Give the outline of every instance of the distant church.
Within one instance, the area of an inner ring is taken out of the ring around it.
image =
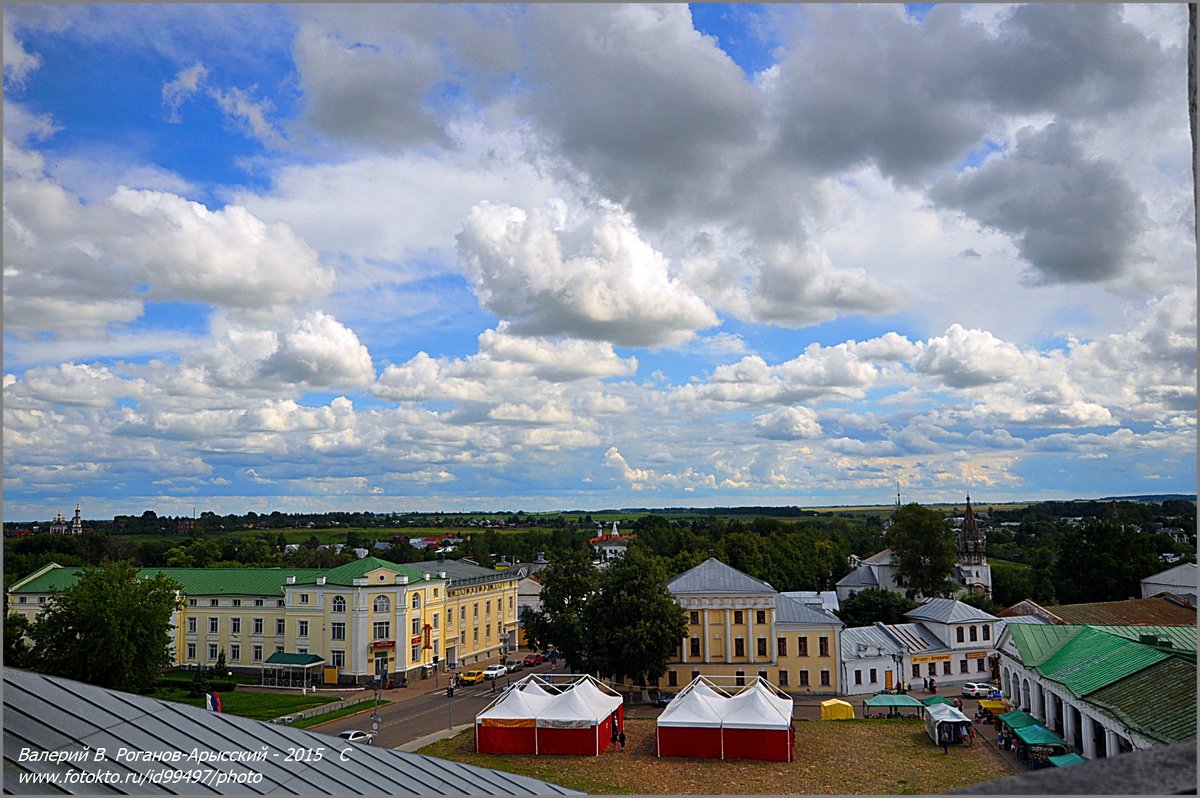
[[[57,513],[51,523],[49,529],[50,535],[82,535],[81,507],[77,504],[75,511],[74,517],[69,526],[61,512]]]
[[[990,595],[992,590],[992,580],[990,568],[986,560],[986,539],[980,528],[968,494],[963,520],[956,533],[957,562],[952,572],[952,580],[964,592],[980,595]],[[905,589],[897,583],[898,565],[894,559],[892,549],[888,548],[864,559],[851,555],[850,562],[852,570],[835,585],[839,603],[846,601],[851,595],[874,587],[904,594]],[[896,508],[901,507],[898,493]]]

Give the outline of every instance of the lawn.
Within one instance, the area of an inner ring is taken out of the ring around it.
[[[260,720],[267,720],[315,707],[339,699],[327,696],[306,696],[238,691],[220,693],[223,712]],[[187,688],[179,689],[158,689],[149,697],[202,707],[206,705],[204,698],[189,698]]]
[[[627,749],[623,752],[611,750],[598,757],[483,755],[474,753],[472,730],[424,747],[420,753],[533,777],[589,793],[620,794],[932,794],[1012,775],[1010,768],[994,749],[978,740],[973,746],[951,746],[948,756],[932,743],[919,720],[863,720],[828,722],[798,721],[794,763],[654,757],[654,719],[627,719]]]

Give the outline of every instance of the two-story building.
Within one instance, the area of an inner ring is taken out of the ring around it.
[[[838,633],[843,624],[836,616],[781,594],[770,585],[712,558],[668,581],[667,587],[686,614],[687,630],[675,657],[671,659],[666,677],[668,687],[683,687],[699,675],[731,678],[737,683],[760,676],[787,692],[835,694],[839,691],[838,656]]]
[[[363,683],[378,675],[401,680],[427,675],[433,667],[463,665],[501,657],[516,641],[516,578],[477,566],[449,561],[400,565],[369,556],[332,569],[288,568],[147,568],[140,571],[147,578],[159,573],[179,583],[181,606],[172,618],[172,660],[179,666],[215,665],[223,651],[228,668],[245,672],[262,668],[273,654],[319,655],[342,683]],[[58,591],[75,583],[78,569],[51,564],[14,584],[8,591],[8,608],[33,620]]]

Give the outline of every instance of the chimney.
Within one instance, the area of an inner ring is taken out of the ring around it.
[[[291,585],[295,585],[296,577],[293,575],[288,575],[285,580],[286,584]]]

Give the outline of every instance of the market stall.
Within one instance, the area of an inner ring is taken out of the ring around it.
[[[539,711],[547,705],[552,697],[539,687],[535,686],[531,689],[508,688],[500,697],[476,717],[475,732],[476,751],[482,753],[532,754],[540,753],[537,738],[536,718]]]
[[[864,717],[887,717],[891,718],[906,717],[918,717],[925,705],[919,700],[909,695],[898,695],[880,694],[864,700],[863,705]],[[900,710],[909,709],[916,710],[911,714],[905,714]],[[873,710],[875,714],[870,714],[867,710]]]
[[[776,694],[760,679],[741,692],[727,699],[722,716],[722,757],[726,759],[748,759],[791,762],[793,757],[794,730],[790,699],[783,699]]]
[[[1048,762],[1055,767],[1067,767],[1087,762],[1087,759],[1075,753],[1067,753],[1069,754],[1058,755],[1049,757]]]
[[[1015,738],[1019,741],[1018,752],[1018,757],[1028,762],[1032,768],[1050,767],[1049,759],[1054,756],[1060,756],[1068,753],[1066,742],[1056,734],[1040,724],[1036,723],[1014,730]]]
[[[602,685],[589,675],[578,676],[572,683],[550,685],[535,674],[508,687],[504,693],[476,716],[476,751],[486,753],[582,754],[598,755],[616,740],[623,726],[622,699],[617,692]]]
[[[988,699],[981,699],[978,703],[979,711],[978,720],[982,723],[993,723],[996,717],[1012,710],[1012,706],[1007,701]]]
[[[839,699],[831,699],[821,702],[821,720],[855,719],[855,713],[851,704]]]
[[[939,695],[934,695],[920,700],[923,705],[928,706],[936,704],[953,706],[953,702],[951,700]]]
[[[924,720],[926,731],[935,744],[941,745],[943,740],[950,744],[958,744],[969,743],[971,739],[970,734],[972,723],[961,711],[951,705],[934,703],[924,707]]]
[[[680,691],[659,716],[656,727],[656,756],[686,756],[718,759],[723,758],[721,713],[719,708],[726,697],[697,679]]]

